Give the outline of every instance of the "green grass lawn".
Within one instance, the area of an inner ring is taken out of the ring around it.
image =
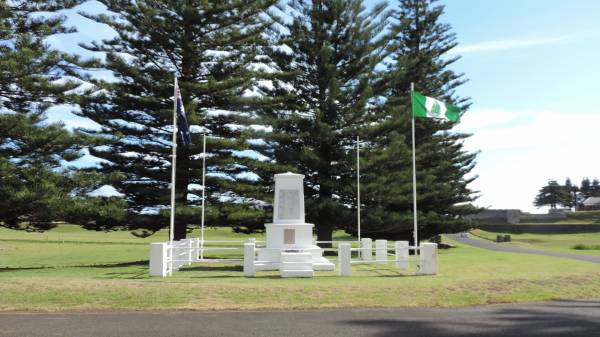
[[[0,310],[35,310],[48,311],[71,310],[138,310],[161,309],[228,310],[360,307],[429,306],[457,306],[478,304],[545,300],[563,298],[585,298],[600,297],[600,269],[597,264],[549,257],[488,251],[461,245],[454,249],[439,252],[440,273],[436,276],[414,276],[414,270],[402,272],[389,265],[356,265],[352,267],[353,277],[339,277],[333,272],[317,272],[317,277],[310,279],[280,279],[277,272],[259,272],[256,278],[243,278],[241,266],[233,264],[196,264],[185,268],[168,278],[150,278],[147,273],[149,242],[166,240],[166,233],[158,233],[154,236],[142,239],[133,236],[127,232],[88,232],[74,226],[65,225],[46,233],[26,233],[0,229]],[[215,240],[247,239],[248,235],[234,234],[225,229],[210,229],[205,238]],[[336,233],[337,238],[349,239],[342,233]],[[261,241],[262,236],[252,235]]]
[[[494,233],[481,230],[475,230],[471,232],[479,237],[490,240],[495,241],[497,235],[502,235],[507,234],[511,236],[511,242],[501,244],[506,245],[511,245],[530,248],[554,251],[595,255],[600,255],[600,233],[555,234],[533,234],[525,233],[521,234],[505,233]],[[575,249],[577,248],[585,248],[583,249]]]

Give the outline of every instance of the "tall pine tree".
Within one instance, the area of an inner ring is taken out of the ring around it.
[[[101,125],[101,131],[85,130],[106,140],[105,145],[91,149],[91,154],[105,160],[100,172],[119,172],[126,177],[113,186],[128,200],[128,215],[125,224],[129,229],[142,228],[154,231],[167,226],[171,169],[171,128],[173,112],[173,78],[177,75],[188,119],[192,125],[192,145],[183,146],[180,142],[177,147],[176,204],[175,239],[185,238],[189,224],[200,224],[201,164],[202,140],[200,133],[207,132],[207,224],[222,226],[258,226],[266,221],[261,187],[249,170],[249,165],[260,166],[254,154],[248,154],[250,131],[247,127],[254,117],[254,109],[269,105],[268,100],[254,97],[260,92],[261,77],[269,77],[262,70],[264,37],[269,25],[266,13],[276,0],[244,1],[233,0],[215,1],[191,0],[160,1],[154,0],[127,1],[117,0],[101,0],[111,15],[85,15],[116,30],[117,35],[112,39],[84,46],[88,50],[107,54],[102,67],[114,73],[115,81],[108,82],[88,77],[95,89],[81,103],[81,114]]]
[[[24,1],[0,1],[0,100],[0,225],[14,229],[43,230],[53,227],[52,221],[65,219],[72,210],[74,191],[85,192],[94,186],[82,175],[74,176],[63,169],[65,162],[80,157],[79,152],[87,141],[79,135],[70,133],[60,123],[46,123],[45,113],[49,107],[68,101],[66,93],[78,86],[78,82],[65,80],[74,74],[79,59],[49,47],[45,42],[46,37],[74,31],[64,26],[64,17],[57,15],[56,11],[75,6],[80,1],[50,1],[28,0]],[[81,204],[86,203],[84,198],[77,201]]]
[[[555,209],[559,205],[568,206],[564,204],[566,200],[569,200],[569,196],[565,186],[561,186],[557,181],[553,180],[549,180],[547,184],[541,188],[539,192],[534,201],[534,205],[537,207],[548,206]]]
[[[282,10],[290,16],[283,19],[279,44],[272,56],[278,70],[289,75],[285,81],[274,83],[273,92],[279,97],[291,98],[272,109],[265,110],[263,122],[272,127],[272,132],[263,135],[271,151],[263,152],[280,166],[305,175],[306,220],[315,224],[318,240],[330,242],[333,230],[354,221],[351,205],[355,203],[356,193],[353,187],[355,176],[354,146],[357,133],[365,118],[369,103],[375,96],[375,68],[381,61],[385,54],[386,39],[381,37],[386,23],[386,4],[380,4],[367,11],[360,0],[342,0],[316,1],[290,1]]]
[[[596,178],[594,178],[591,183],[590,189],[590,193],[589,193],[591,197],[600,197],[600,180]]]
[[[590,197],[592,192],[591,182],[589,178],[588,177],[584,177],[581,182],[579,191],[580,191],[581,198],[584,199]]]
[[[378,122],[365,129],[366,144],[363,181],[363,232],[365,236],[395,239],[412,239],[413,228],[411,111],[410,98],[411,83],[422,93],[460,106],[464,112],[469,106],[468,100],[456,97],[454,90],[466,81],[461,74],[457,74],[448,68],[459,58],[447,53],[457,45],[450,26],[439,22],[444,8],[431,0],[401,0],[390,29],[393,39],[390,58],[386,60],[386,69],[382,75],[388,86],[383,102],[378,108]],[[424,118],[416,120],[416,165],[418,198],[419,238],[427,238],[439,233],[462,230],[467,223],[462,216],[475,212],[476,208],[468,204],[476,198],[467,185],[475,178],[467,176],[475,165],[475,154],[466,152],[461,142],[469,136],[451,131],[453,124]]]
[[[567,177],[565,181],[565,186],[564,184],[565,192],[565,200],[561,203],[566,207],[570,208],[574,207],[577,207],[578,203],[577,197],[579,189],[577,186],[572,183],[571,179]]]

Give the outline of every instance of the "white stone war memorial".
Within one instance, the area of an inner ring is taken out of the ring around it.
[[[265,224],[266,232],[266,248],[258,250],[258,258],[254,265],[254,270],[280,270],[282,277],[296,276],[301,277],[313,277],[314,270],[323,271],[333,271],[335,265],[323,256],[323,250],[314,243],[313,234],[313,224],[305,223],[305,216],[303,183],[304,175],[289,173],[275,174],[275,193],[273,215],[273,223]]]
[[[266,241],[262,242],[251,239],[245,242],[238,241],[244,246],[230,247],[209,247],[210,243],[224,243],[220,241],[212,241],[199,238],[192,238],[176,241],[152,243],[150,248],[150,276],[170,276],[182,266],[198,263],[242,263],[244,276],[251,277],[262,271],[279,271],[281,277],[314,277],[316,271],[330,272],[336,270],[339,276],[351,276],[353,264],[385,264],[393,262],[398,269],[408,269],[411,261],[409,250],[415,250],[416,273],[420,275],[437,275],[437,245],[433,243],[424,243],[416,247],[410,247],[408,241],[397,241],[391,244],[386,240],[375,240],[375,250],[371,239],[363,238],[359,241],[340,241],[329,250],[337,252],[337,264],[324,257],[324,249],[319,247],[313,237],[314,225],[305,222],[303,175],[289,172],[275,175],[275,186],[273,210],[273,222],[265,224]],[[209,259],[204,257],[206,251],[218,251],[221,250],[243,250],[243,259]],[[354,251],[355,257],[351,257]]]

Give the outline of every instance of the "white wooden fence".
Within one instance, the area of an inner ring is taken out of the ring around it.
[[[371,239],[361,239],[361,245],[357,248],[351,248],[351,242],[340,242],[337,248],[329,248],[325,250],[338,252],[337,268],[339,276],[350,276],[352,272],[352,264],[366,264],[370,263],[379,264],[387,264],[390,262],[394,262],[397,268],[406,270],[409,269],[411,260],[409,250],[419,251],[420,252],[416,257],[416,270],[418,275],[433,275],[437,274],[438,267],[437,256],[437,244],[433,243],[423,243],[420,247],[409,246],[408,241],[395,241],[392,248],[388,247],[388,240],[376,240],[375,251],[375,259],[373,259],[373,249]],[[244,275],[247,277],[252,277],[256,274],[255,261],[256,253],[261,248],[256,248],[254,243],[249,242],[244,244]],[[358,258],[352,260],[352,252],[358,252]],[[390,255],[394,258],[390,260]],[[391,251],[395,253],[388,253]]]
[[[239,263],[243,262],[243,258],[221,258],[217,259],[204,257],[205,252],[210,251],[239,251],[241,255],[244,252],[242,244],[247,241],[237,240],[230,240],[226,241],[222,240],[205,240],[203,243],[200,238],[190,238],[176,241],[153,243],[150,244],[150,276],[157,276],[164,277],[172,275],[173,272],[178,270],[182,266],[190,266],[192,263],[229,262]],[[238,246],[207,246],[211,244],[238,244]],[[251,239],[254,244],[263,242],[258,242]]]
[[[253,277],[256,272],[255,264],[257,251],[264,248],[256,245],[259,243],[253,239],[246,241],[207,241],[201,242],[200,238],[192,238],[170,242],[151,243],[150,250],[150,276],[157,276],[164,277],[172,275],[173,271],[177,271],[182,266],[186,266],[199,262],[231,262],[243,264],[244,277]],[[397,241],[391,244],[386,240],[375,240],[375,249],[370,238],[363,238],[357,248],[351,246],[359,242],[340,241],[337,246],[324,250],[338,252],[337,268],[339,276],[349,276],[353,273],[351,266],[355,264],[387,264],[393,261],[397,268],[405,270],[409,269],[411,261],[409,250],[419,251],[419,255],[415,254],[417,275],[436,275],[438,270],[437,251],[437,243],[422,243],[419,247],[409,246],[408,241]],[[204,259],[205,251],[238,251],[243,254],[243,258]],[[235,244],[242,244],[242,246],[205,246],[209,244]],[[352,259],[352,252],[356,252],[357,258]]]

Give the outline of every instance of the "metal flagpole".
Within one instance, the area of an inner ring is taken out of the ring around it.
[[[172,146],[172,168],[171,191],[171,204],[170,223],[169,240],[172,242],[174,239],[175,208],[175,191],[176,169],[176,161],[177,139],[177,111],[178,89],[178,80],[176,75],[174,81],[174,96],[173,123]]]
[[[417,198],[416,175],[415,140],[415,122],[414,113],[412,105],[412,94],[414,90],[414,83],[411,82],[411,108],[412,130],[412,162],[413,170],[412,174],[413,182],[413,212],[414,218],[413,222],[414,226],[413,230],[415,251],[415,255],[419,254],[417,247],[419,246],[418,242],[418,238],[417,213]]]
[[[357,136],[356,142],[357,142],[356,146],[357,172],[357,233],[358,237],[359,247],[360,249],[361,241],[361,210],[360,187],[360,156],[359,158],[360,143],[359,136]],[[362,255],[361,252],[363,251],[359,250],[359,257],[363,256]]]
[[[201,218],[201,240],[200,259],[203,259],[203,255],[204,233],[205,210],[205,170],[206,148],[206,135],[204,132],[203,137],[203,158],[202,163],[203,167],[202,172],[202,195]]]

